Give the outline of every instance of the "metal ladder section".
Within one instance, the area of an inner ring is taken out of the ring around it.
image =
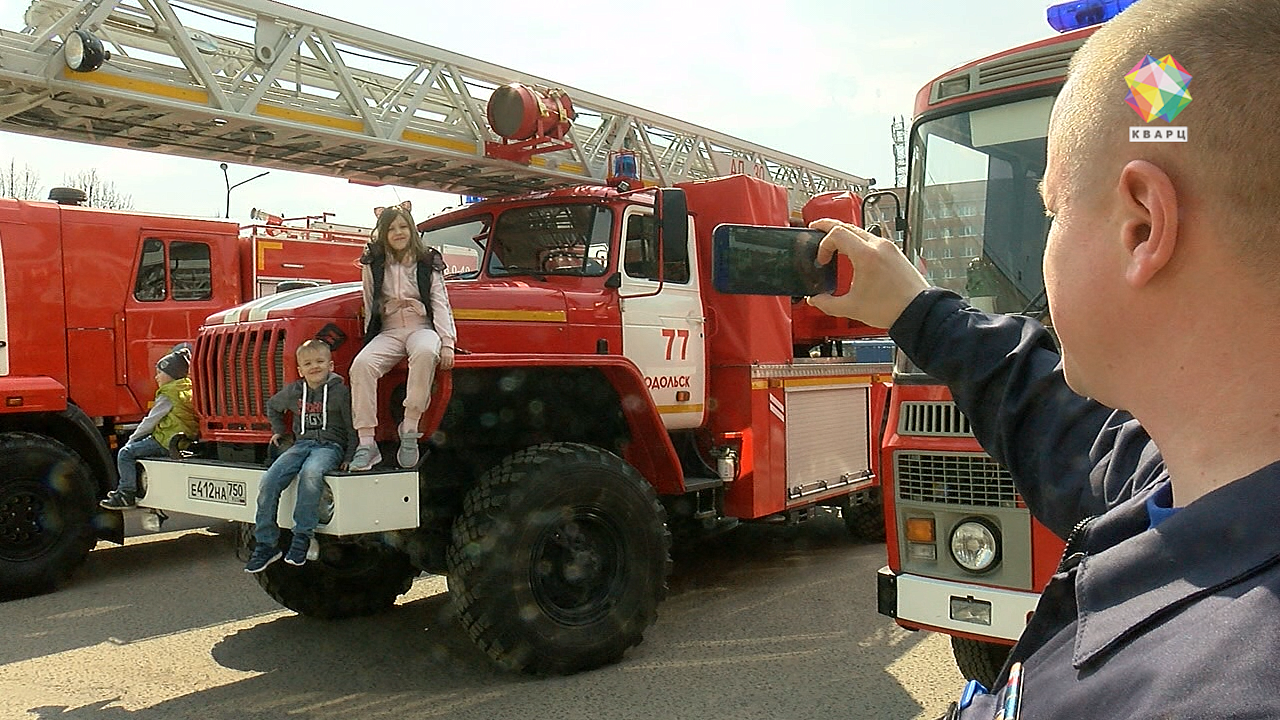
[[[33,0],[21,32],[0,30],[0,129],[95,144],[342,177],[358,183],[388,184],[487,197],[605,180],[610,151],[634,149],[646,181],[663,185],[742,172],[788,187],[793,213],[813,194],[846,190],[866,192],[866,179],[593,94],[414,41],[267,0]],[[563,89],[578,111],[570,148],[533,156],[528,165],[485,156],[485,142],[500,140],[487,124],[484,104],[497,87],[512,82]],[[78,73],[67,69],[60,46],[72,30],[86,30],[101,40],[111,57],[97,71]]]

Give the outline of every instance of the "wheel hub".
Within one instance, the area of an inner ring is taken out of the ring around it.
[[[546,529],[534,550],[531,584],[539,605],[553,618],[565,624],[579,625],[597,621],[611,610],[622,582],[624,563],[621,535],[606,519],[591,512],[579,512]]]
[[[0,556],[13,560],[23,560],[38,556],[56,541],[56,533],[50,531],[48,513],[56,510],[56,504],[49,502],[47,490],[41,486],[31,482],[19,482],[10,485],[0,498]]]

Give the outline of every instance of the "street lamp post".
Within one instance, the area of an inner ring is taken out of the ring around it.
[[[220,167],[224,175],[224,180],[226,184],[226,201],[224,217],[229,218],[230,204],[230,196],[233,189],[269,174],[269,171],[265,171],[247,179],[233,184],[230,183],[228,173],[228,163],[220,163]]]

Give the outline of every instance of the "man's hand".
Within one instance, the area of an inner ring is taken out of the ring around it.
[[[273,434],[270,439],[270,445],[277,447],[279,446],[284,437],[283,435],[274,433]]]
[[[438,367],[441,370],[449,370],[454,367],[455,354],[453,347],[442,347],[439,358]]]
[[[848,257],[853,267],[853,278],[847,293],[837,296],[825,294],[808,297],[808,303],[829,315],[854,319],[878,328],[889,328],[918,294],[931,286],[893,242],[878,237],[854,225],[830,219],[821,219],[810,223],[809,227],[826,232],[818,250],[817,262],[821,264],[831,260],[837,252]]]

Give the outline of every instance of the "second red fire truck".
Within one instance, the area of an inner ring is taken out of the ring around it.
[[[983,58],[943,74],[918,92],[911,135],[908,198],[908,254],[926,269],[930,282],[960,292],[977,308],[991,312],[1032,314],[1050,325],[1041,266],[1049,223],[1038,188],[1045,169],[1049,115],[1073,53],[1103,20],[1130,3],[1074,2],[1049,9],[1050,22],[1064,34]],[[957,664],[964,675],[991,685],[1039,599],[1039,593],[1057,567],[1064,542],[1031,517],[1009,474],[980,447],[947,390],[898,353],[883,450],[888,565],[878,575],[879,610],[903,627],[949,634]]]
[[[97,539],[124,541],[120,513],[101,511],[96,504],[116,482],[115,449],[126,440],[154,398],[155,363],[177,343],[191,340],[209,313],[289,286],[318,285],[359,278],[356,261],[368,237],[290,225],[237,227],[233,222],[97,209],[83,206],[84,192],[70,188],[54,188],[55,203],[0,199],[0,394],[5,399],[0,411],[0,494],[0,597],[20,597],[50,590],[82,564]]]

